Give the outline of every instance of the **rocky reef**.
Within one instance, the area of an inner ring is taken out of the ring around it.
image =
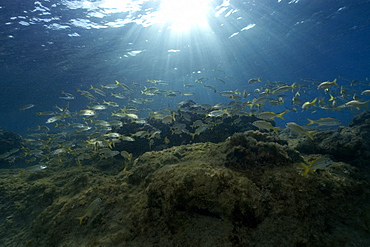
[[[9,164],[13,164],[15,159],[15,157],[11,155],[17,153],[22,146],[22,138],[18,134],[8,131],[1,129],[0,130],[0,167],[5,167],[3,166],[9,167]],[[14,165],[13,168],[15,168]]]
[[[147,123],[143,125],[123,118],[119,121],[126,123],[121,127],[114,128],[113,131],[121,134],[125,136],[130,136],[134,133],[138,133],[143,132],[148,133],[152,133],[153,137],[149,138],[142,136],[135,136],[135,141],[127,145],[124,143],[117,143],[115,149],[118,150],[124,150],[130,153],[135,157],[149,151],[159,151],[167,148],[194,143],[207,142],[217,143],[222,142],[228,137],[235,133],[259,129],[251,124],[258,119],[255,115],[249,116],[238,115],[228,116],[226,114],[216,117],[211,117],[205,118],[205,113],[209,114],[212,109],[199,106],[189,99],[178,108],[176,112],[172,112],[173,117],[177,121],[166,122],[161,118],[149,117],[145,119]],[[197,131],[197,127],[202,130],[197,133],[191,133]],[[273,121],[270,122],[275,125]],[[197,122],[199,125],[195,126]],[[201,113],[196,112],[201,111]]]
[[[3,169],[0,175],[0,246],[7,246],[370,246],[370,191],[368,170],[363,168],[363,160],[358,154],[367,156],[365,140],[369,125],[364,114],[363,120],[354,119],[352,126],[316,133],[313,143],[303,138],[284,140],[279,137],[253,130],[234,134],[221,143],[207,142],[176,146],[160,151],[146,152],[131,162],[117,156],[109,159],[91,160],[90,164],[82,166],[52,167],[34,172]],[[332,165],[303,176],[300,163],[323,156],[328,154],[334,161]],[[340,141],[361,152],[356,154],[338,151]],[[357,131],[355,136],[363,139],[345,142],[348,134]],[[83,216],[81,224],[77,217]],[[332,145],[335,140],[338,145]]]
[[[370,158],[370,111],[365,111],[354,118],[348,127],[341,126],[335,130],[320,131],[314,134],[314,141],[302,141],[302,139],[297,142],[296,139],[290,139],[293,148],[304,154],[318,154],[329,155],[332,159],[349,163],[349,164],[367,169]]]

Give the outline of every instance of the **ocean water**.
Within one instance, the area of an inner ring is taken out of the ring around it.
[[[368,151],[370,142],[368,134],[368,112],[359,117],[355,126],[346,128],[353,118],[367,110],[370,100],[370,17],[370,0],[57,0],[1,0],[0,8],[0,246],[370,246],[369,227],[370,223]],[[298,123],[298,132],[304,136],[291,135],[285,129],[288,122]],[[274,118],[276,127],[255,117]],[[267,135],[254,131],[239,133],[258,128],[271,133]],[[322,126],[308,124],[309,120],[321,120]],[[312,133],[315,129],[331,131]]]
[[[223,91],[246,92],[248,97],[241,97],[240,102],[247,104],[267,88],[272,89],[297,82],[298,88],[284,92],[283,103],[276,105],[266,103],[252,111],[270,111],[279,113],[287,109],[294,110],[285,115],[286,121],[276,119],[277,125],[283,127],[288,120],[303,125],[307,124],[306,118],[336,117],[346,126],[353,116],[367,108],[356,109],[326,110],[318,106],[302,112],[301,105],[292,105],[292,98],[299,92],[302,102],[311,101],[318,96],[327,105],[334,104],[329,100],[330,94],[336,97],[336,106],[342,105],[354,98],[362,102],[369,100],[370,96],[360,95],[363,90],[370,89],[369,72],[370,63],[369,22],[368,13],[370,2],[366,0],[327,0],[287,0],[247,1],[232,0],[176,1],[67,1],[40,1],[28,2],[17,0],[5,0],[0,3],[1,25],[0,74],[1,78],[0,127],[26,136],[30,129],[38,125],[53,128],[54,124],[45,123],[50,116],[36,116],[37,112],[58,111],[55,106],[63,108],[69,103],[69,110],[78,112],[91,103],[77,90],[85,90],[93,93],[99,103],[114,101],[122,108],[126,106],[136,106],[140,117],[146,117],[150,112],[166,108],[176,109],[178,102],[189,99],[197,103],[215,104],[223,102],[228,103],[233,100],[218,93]],[[316,89],[320,82],[337,80],[338,86],[333,86],[328,92]],[[133,90],[129,93],[121,87],[114,89],[103,88],[99,85],[114,84],[116,80],[125,84]],[[142,90],[154,86],[162,93],[152,96],[143,94]],[[107,96],[103,97],[89,90],[90,86],[104,90]],[[73,95],[73,100],[62,99],[62,91]],[[149,103],[137,104],[132,100],[150,98]],[[261,82],[248,84],[249,79],[261,77]],[[176,96],[166,97],[169,90],[179,91]],[[125,94],[126,99],[117,99],[110,94]],[[36,106],[25,110],[18,110],[29,103]],[[190,96],[180,96],[188,91],[195,94]],[[110,113],[117,109],[111,109],[106,118],[111,121]],[[190,84],[194,87],[185,88],[183,84]],[[166,81],[156,85],[155,80]],[[250,112],[248,105],[244,110]]]

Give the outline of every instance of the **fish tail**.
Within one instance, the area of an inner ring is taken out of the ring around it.
[[[176,112],[171,110],[170,113],[170,115],[173,121],[176,121],[176,117],[174,116],[176,116]]]
[[[82,223],[83,218],[84,220],[84,216],[80,216],[82,217],[76,217],[76,220],[77,218],[80,222],[80,226]]]
[[[194,133],[189,133],[192,137],[192,139],[193,141],[196,134]]]
[[[311,105],[315,106],[316,107],[317,98],[315,98],[311,103]]]
[[[306,133],[307,137],[308,137],[312,140],[314,140],[314,136],[313,138],[312,134],[317,131],[307,131]]]
[[[281,113],[276,116],[280,118],[283,120],[284,120],[286,119],[282,116],[288,112],[286,111],[285,111]]]
[[[364,101],[364,106],[368,108],[369,106],[368,105],[370,100],[369,100],[365,102]]]
[[[336,83],[337,81],[336,77],[333,81],[333,84],[337,86],[339,85]]]
[[[302,163],[300,165],[304,168],[304,172],[303,172],[302,176],[306,177],[308,174],[310,170],[310,166],[306,165]]]
[[[329,93],[330,97],[329,101],[331,101],[335,100],[335,97],[330,94]]]
[[[279,129],[281,128],[279,127],[273,127],[273,131],[277,134],[275,135],[279,135],[278,130]]]
[[[315,124],[315,121],[307,118],[307,120],[310,122],[306,125],[310,125]]]

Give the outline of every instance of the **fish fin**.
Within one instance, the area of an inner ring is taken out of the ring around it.
[[[311,103],[311,105],[316,107],[317,98],[315,98]]]
[[[315,130],[313,131],[307,131],[306,133],[307,137],[308,137],[312,140],[314,140],[314,137],[311,135],[316,132]]]
[[[192,137],[192,139],[193,141],[196,134],[194,133],[189,133]]]
[[[77,218],[80,222],[80,226],[82,223],[83,218],[84,220],[84,216],[80,216],[82,217],[76,217],[76,220]]]
[[[333,81],[333,84],[337,86],[339,85],[336,83],[337,81],[336,77]]]
[[[304,172],[303,172],[302,176],[306,177],[308,174],[310,170],[310,166],[306,165],[302,163],[299,164],[304,168]]]
[[[315,121],[307,118],[307,120],[310,122],[306,125],[310,125],[315,124]]]
[[[286,119],[282,116],[287,112],[285,111],[281,113],[276,116],[280,118],[283,120],[284,120]]]

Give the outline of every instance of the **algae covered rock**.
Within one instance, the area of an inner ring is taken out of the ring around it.
[[[287,147],[284,142],[267,134],[252,131],[241,134],[236,134],[223,143],[203,145],[204,150],[198,145],[189,145],[177,150],[173,148],[162,152],[147,153],[145,159],[137,162],[132,171],[136,172],[147,167],[146,161],[155,165],[151,173],[140,180],[140,186],[145,193],[141,194],[136,205],[129,218],[135,220],[130,241],[140,243],[156,242],[160,246],[175,246],[181,243],[187,246],[302,246],[308,245],[317,246],[337,245],[350,242],[358,233],[363,237],[359,242],[370,243],[370,238],[366,237],[366,220],[360,222],[360,231],[351,232],[356,224],[351,220],[357,217],[369,206],[362,203],[369,194],[369,189],[359,178],[356,169],[342,163],[332,168],[303,177],[299,174],[299,167],[294,161],[301,162],[302,158],[299,153]],[[352,204],[352,200],[361,201],[361,210],[356,211],[360,207]],[[343,238],[340,232],[346,230],[351,237]],[[355,199],[343,200],[355,194],[362,194]],[[246,149],[242,155],[236,151]],[[259,163],[250,163],[254,159],[258,159]],[[272,150],[268,157],[263,153]],[[343,226],[343,221],[353,226]],[[330,228],[331,234],[326,233],[326,228]]]
[[[57,167],[32,173],[8,171],[0,176],[0,202],[1,208],[0,245],[5,246],[183,246],[370,246],[369,228],[370,188],[368,182],[369,174],[342,162],[336,162],[331,166],[311,173],[305,177],[300,175],[302,169],[298,163],[320,156],[319,154],[304,157],[297,151],[288,146],[287,142],[269,134],[256,131],[235,134],[222,143],[199,143],[172,147],[164,150],[145,153],[126,166],[119,174],[107,172],[110,163],[114,170],[123,163],[121,158],[104,159],[104,167],[92,165]],[[100,200],[90,215],[84,215],[95,200]]]
[[[298,152],[288,147],[286,141],[282,141],[277,137],[272,136],[266,133],[262,133],[258,131],[248,131],[244,133],[238,133],[228,138],[225,144],[225,150],[227,159],[224,166],[240,170],[261,170],[267,167],[272,168],[272,167],[285,166],[303,161]]]
[[[8,168],[10,164],[14,163],[15,158],[19,158],[16,154],[22,146],[22,138],[18,134],[8,131],[1,129],[0,130],[0,168]]]
[[[22,147],[21,142],[22,144],[22,137],[17,134],[13,132],[8,131],[1,129],[0,130],[0,154],[6,153],[7,152],[15,148],[20,148]]]
[[[178,241],[189,241],[183,237],[192,235],[198,240],[193,242],[194,245],[199,244],[204,247],[208,244],[227,243],[229,234],[235,224],[241,224],[249,228],[255,228],[262,220],[266,213],[266,209],[263,205],[263,196],[260,190],[252,181],[245,177],[238,176],[231,170],[220,167],[216,167],[206,162],[185,162],[170,166],[165,166],[153,173],[149,180],[145,190],[147,199],[145,204],[147,209],[145,216],[143,218],[142,224],[146,225],[151,228],[156,228],[159,221],[163,228],[167,229],[175,236],[179,237]],[[213,235],[214,239],[206,239],[200,234]],[[183,228],[185,224],[189,227]],[[189,222],[193,222],[190,227]]]
[[[366,111],[354,118],[348,127],[339,127],[335,130],[320,131],[315,134],[315,139],[312,141],[301,141],[294,147],[301,152],[307,154],[311,154],[316,153],[329,155],[335,160],[347,162],[351,164],[360,166],[367,165],[370,156],[370,112]]]
[[[212,111],[211,106],[206,107],[189,100],[182,102],[177,110],[165,117],[172,117],[167,122],[163,119],[165,116],[161,114],[144,119],[147,123],[145,125],[129,121],[123,117],[120,121],[126,124],[121,127],[115,128],[112,130],[125,136],[129,136],[133,135],[136,140],[128,145],[124,143],[117,143],[115,149],[120,151],[124,150],[132,154],[136,157],[146,152],[153,151],[159,151],[167,148],[194,143],[210,142],[217,143],[222,142],[228,137],[235,133],[258,129],[251,124],[258,119],[254,116],[245,116],[241,115],[229,116],[222,116],[205,118],[204,116]]]

